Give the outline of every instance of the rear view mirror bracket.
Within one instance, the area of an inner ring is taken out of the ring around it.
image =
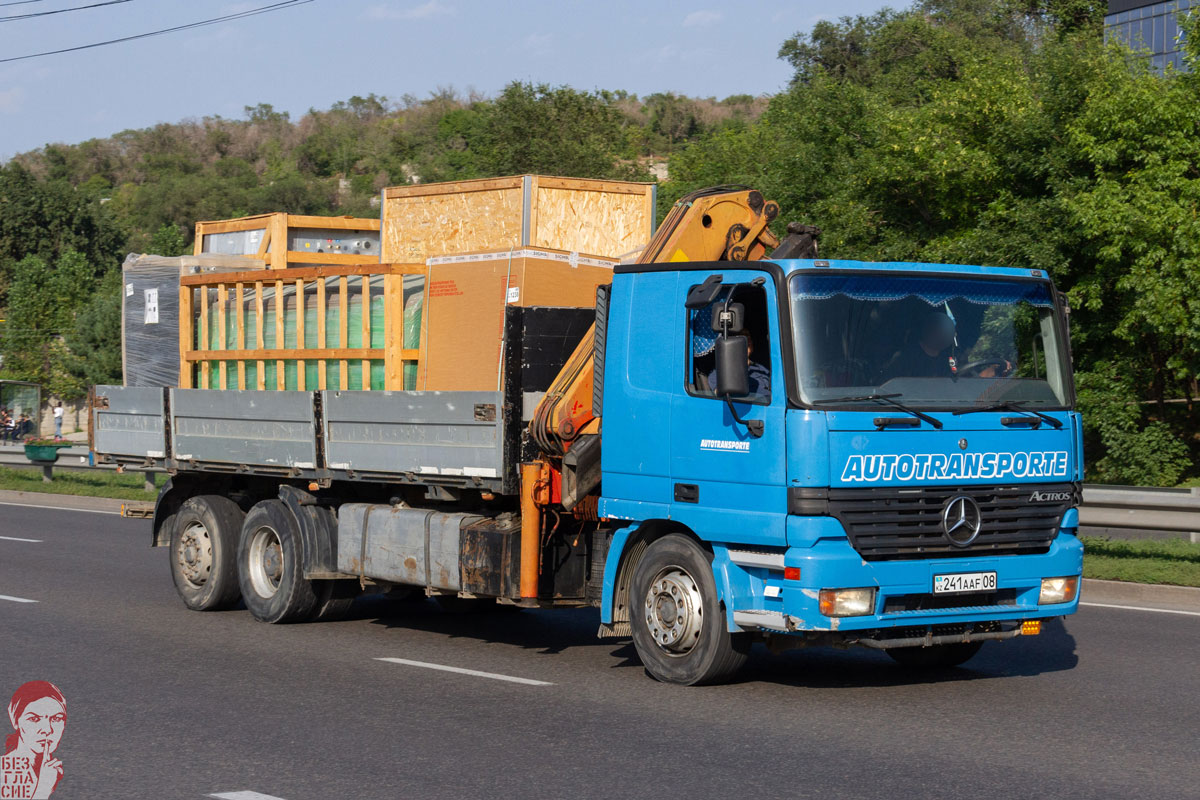
[[[723,275],[715,274],[708,276],[701,284],[692,287],[689,291],[685,301],[685,308],[690,309],[698,309],[713,303],[721,290]]]

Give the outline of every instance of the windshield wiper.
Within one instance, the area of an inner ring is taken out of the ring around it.
[[[1029,408],[1020,403],[1009,401],[976,408],[958,410],[953,412],[954,416],[980,412],[1003,411],[1008,411],[1019,413],[1038,418],[1046,422],[1056,429],[1062,428],[1063,424],[1060,420],[1048,415]]]
[[[844,402],[877,401],[895,408],[927,422],[937,429],[941,429],[944,425],[937,419],[897,401],[893,398],[902,396],[901,392],[890,394],[874,394],[821,399],[809,404],[814,405],[820,405]]]

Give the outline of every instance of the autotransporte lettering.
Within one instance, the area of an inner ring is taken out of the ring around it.
[[[842,482],[914,481],[923,480],[952,480],[1068,477],[1068,455],[1066,451],[1046,451],[1042,452],[1006,452],[857,455],[849,455],[841,477]]]

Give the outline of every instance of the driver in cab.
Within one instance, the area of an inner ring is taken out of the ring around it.
[[[963,369],[966,377],[998,378],[1012,373],[1013,365],[1005,360],[975,362],[956,371],[957,326],[953,318],[941,311],[929,311],[921,320],[917,335],[911,338],[904,348],[895,354],[884,371],[887,379],[902,377],[955,377]]]
[[[916,336],[910,338],[903,348],[895,354],[884,371],[887,378],[908,377],[953,377],[951,346],[955,345],[956,324],[947,314],[937,311],[929,311],[922,319]]]

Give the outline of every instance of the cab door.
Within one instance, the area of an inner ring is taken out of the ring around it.
[[[712,273],[689,271],[680,272],[676,308],[670,311],[684,328],[681,351],[673,359],[676,391],[672,399],[671,476],[673,484],[672,519],[679,520],[707,540],[743,544],[778,545],[785,544],[786,498],[785,373],[781,359],[779,306],[774,282],[769,274],[755,270],[720,270],[722,289],[713,302],[704,308],[688,309],[683,306],[689,291]],[[732,400],[732,409],[741,420],[762,422],[762,434],[757,437],[731,413],[730,403],[715,393],[715,341],[721,333],[713,328],[712,318],[736,303],[742,307],[742,331],[749,343],[748,383],[752,393]],[[770,377],[765,387],[761,385],[763,375]]]

